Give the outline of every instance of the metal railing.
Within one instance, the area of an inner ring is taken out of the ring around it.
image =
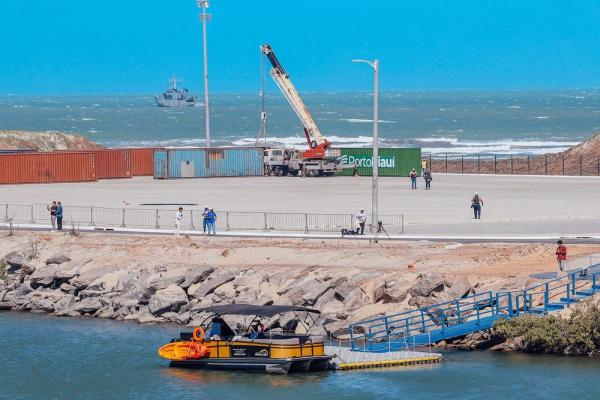
[[[598,260],[599,254],[595,253],[573,257],[573,263],[577,263],[578,267],[565,274],[521,290],[479,293],[463,298],[403,312],[354,323],[348,326],[353,350],[377,352],[402,348],[407,342],[419,345],[423,345],[468,334],[477,331],[491,328],[498,318],[510,318],[524,314],[543,314],[562,309],[585,298],[600,292],[600,274]]]
[[[217,211],[216,231],[246,231],[318,233],[337,233],[344,229],[352,228],[355,224],[354,214],[347,214],[260,212]],[[63,205],[63,226],[67,227],[76,226],[137,228],[154,229],[174,229],[176,209],[153,208],[112,208],[92,206],[79,206]],[[11,221],[15,223],[50,224],[50,215],[46,204],[35,203],[30,205],[16,204],[0,204],[0,221]],[[200,209],[186,209],[183,214],[180,229],[185,230],[203,230],[203,220]],[[403,215],[382,215],[381,219],[385,230],[390,234],[397,234],[404,233],[404,220]]]
[[[600,156],[574,156],[561,154],[533,155],[480,154],[435,154],[423,156],[422,161],[426,162],[429,169],[434,173],[483,174],[539,175],[599,176],[600,176]]]

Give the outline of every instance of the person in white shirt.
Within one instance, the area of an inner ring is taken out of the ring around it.
[[[183,216],[183,207],[179,207],[175,217],[175,236],[180,236],[179,232],[182,218]]]
[[[362,207],[360,211],[355,217],[357,223],[357,227],[360,232],[359,233],[360,235],[364,235],[364,230],[367,217],[363,208],[362,210]]]

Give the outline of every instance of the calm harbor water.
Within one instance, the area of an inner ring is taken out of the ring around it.
[[[4,312],[0,316],[0,399],[178,399],[185,398],[236,399],[451,399],[600,399],[600,387],[597,382],[600,365],[599,359],[497,354],[488,352],[449,352],[442,364],[428,367],[387,369],[276,376],[258,374],[173,370],[155,354],[157,347],[178,333],[179,326],[141,326],[136,324],[92,319],[64,319],[38,315]]]

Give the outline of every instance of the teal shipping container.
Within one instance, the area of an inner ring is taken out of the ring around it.
[[[421,166],[421,148],[379,148],[379,176],[408,176],[412,168],[420,172]],[[356,164],[358,167],[358,174],[361,176],[371,176],[373,163],[372,148],[340,148],[341,156],[340,160],[343,165],[352,165]],[[344,168],[340,175],[353,175],[353,169],[351,168]]]
[[[216,147],[214,148],[177,148],[155,149],[154,154],[154,179],[217,177],[262,176],[264,172],[263,149],[254,147]]]

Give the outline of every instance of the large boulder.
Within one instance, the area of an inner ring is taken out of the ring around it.
[[[46,261],[46,264],[61,264],[66,263],[71,261],[70,257],[64,254],[58,254],[48,258]]]
[[[380,298],[384,303],[402,303],[406,299],[408,295],[408,291],[409,291],[407,287],[401,284],[396,284],[392,286],[385,288]]]
[[[99,297],[89,297],[80,301],[74,305],[73,310],[82,314],[87,314],[95,312],[104,306]]]
[[[194,266],[189,269],[185,274],[185,279],[180,285],[181,288],[187,289],[192,285],[205,280],[209,277],[208,276],[214,272],[214,267],[203,265]]]
[[[59,265],[53,264],[49,264],[42,268],[38,268],[30,275],[30,279],[29,281],[32,288],[36,289],[40,287],[47,287],[51,286],[55,279],[55,276]]]
[[[363,307],[368,304],[369,304],[368,299],[364,292],[360,288],[356,288],[350,292],[345,298],[343,302],[345,306],[346,312],[351,312],[358,309]]]
[[[446,280],[448,287],[446,291],[451,297],[455,299],[462,298],[469,295],[473,291],[471,284],[468,279],[464,274],[460,276],[455,277]]]
[[[4,256],[3,260],[10,268],[8,269],[15,270],[21,268],[25,261],[25,259],[23,255],[17,252],[11,252]]]
[[[164,289],[173,284],[178,285],[185,281],[186,277],[183,273],[173,274],[157,275],[150,277],[146,283],[147,288],[153,292]]]
[[[233,303],[236,297],[236,291],[232,282],[229,282],[223,285],[222,285],[215,289],[213,293],[219,303]]]
[[[433,273],[428,275],[422,275],[416,284],[409,288],[409,293],[414,297],[426,297],[430,296],[433,292],[438,291],[443,291],[445,286],[445,282],[442,276],[436,273]]]
[[[201,299],[208,295],[212,293],[219,287],[235,279],[235,275],[230,272],[226,272],[214,275],[213,275],[208,279],[200,284],[197,288],[193,293],[194,298]]]
[[[184,290],[175,284],[172,284],[166,288],[157,291],[150,299],[148,305],[150,313],[156,316],[159,316],[169,311],[176,312],[184,305],[188,305],[188,299]]]

